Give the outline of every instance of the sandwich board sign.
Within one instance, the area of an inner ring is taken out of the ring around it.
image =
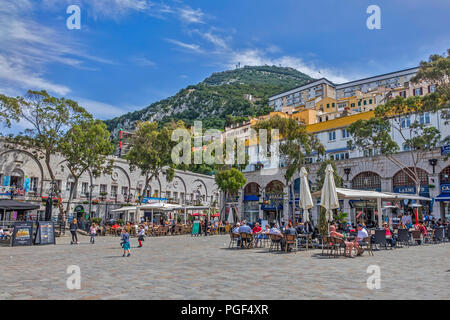
[[[14,246],[31,246],[32,244],[33,226],[33,222],[15,222],[13,228],[12,240],[11,245]]]
[[[50,221],[39,221],[37,225],[37,230],[34,242],[34,244],[38,245],[42,245],[55,244],[54,222]]]

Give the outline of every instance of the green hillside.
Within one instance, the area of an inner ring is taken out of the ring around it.
[[[314,80],[309,76],[291,68],[271,66],[264,66],[250,67],[246,66],[235,70],[215,73],[197,85],[193,85],[181,90],[175,95],[166,99],[156,102],[141,110],[129,113],[113,119],[105,121],[110,131],[115,135],[118,127],[132,131],[137,121],[157,121],[162,125],[168,122],[182,120],[188,125],[192,125],[194,120],[203,120],[203,128],[214,128],[223,130],[225,126],[247,118],[266,114],[272,110],[267,106],[268,97],[304,84]]]

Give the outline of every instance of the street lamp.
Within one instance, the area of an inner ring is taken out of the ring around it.
[[[345,173],[347,177],[346,176],[346,181],[350,180],[349,179],[349,175],[351,172],[351,168],[344,168],[344,173]]]
[[[14,198],[14,194],[16,190],[16,188],[14,185],[10,187],[10,195],[12,201]]]
[[[50,189],[49,196],[47,199],[45,211],[45,221],[51,221],[53,202],[53,195],[55,183],[53,180],[50,183]],[[36,219],[37,221],[38,219],[38,215]]]
[[[92,191],[94,187],[94,185],[92,184],[90,184],[89,189],[90,189],[89,194],[89,215],[91,215],[92,209]]]
[[[433,158],[434,159],[429,159],[429,163],[433,168],[433,174],[435,174],[435,167],[437,164],[438,160]]]

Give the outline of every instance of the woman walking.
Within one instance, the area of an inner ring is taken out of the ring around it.
[[[71,245],[74,244],[79,244],[77,236],[77,219],[73,219],[73,220],[69,227],[70,231],[72,236]]]
[[[125,227],[123,230],[122,228],[122,246],[124,253],[123,252],[123,257],[125,257],[127,255],[128,258],[131,254],[130,247],[130,237],[128,232]],[[128,255],[127,253],[128,252]]]

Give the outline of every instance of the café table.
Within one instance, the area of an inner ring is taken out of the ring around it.
[[[227,233],[226,232],[226,227],[224,226],[219,226],[218,228],[219,234]]]
[[[311,239],[311,234],[299,234],[298,233],[297,238],[303,239],[302,240],[304,239],[306,244],[306,251],[310,250],[309,249],[309,243]]]

